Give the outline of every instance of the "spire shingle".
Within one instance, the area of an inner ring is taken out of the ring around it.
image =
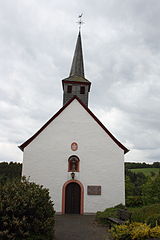
[[[79,32],[78,36],[75,50],[73,59],[70,73],[70,77],[73,76],[78,76],[85,77],[84,74],[83,56],[82,49],[81,37],[81,33]]]

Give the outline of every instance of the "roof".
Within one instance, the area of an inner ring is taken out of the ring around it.
[[[44,124],[35,134],[22,144],[18,147],[23,151],[25,147],[29,145],[45,128],[53,121],[54,121],[54,119],[60,115],[63,110],[67,108],[68,105],[71,104],[72,101],[74,101],[74,99],[78,99],[77,100],[83,107],[93,118],[103,129],[106,133],[106,134],[110,136],[115,143],[122,149],[124,150],[124,153],[127,153],[129,150],[114,137],[109,131],[101,122],[91,111],[77,96],[75,96],[67,102],[59,111]]]
[[[73,82],[72,81],[76,82],[80,83],[78,82],[90,83],[91,85],[91,82],[85,78],[80,76],[73,75],[73,76],[63,79],[62,81],[66,81],[71,82],[69,81]]]

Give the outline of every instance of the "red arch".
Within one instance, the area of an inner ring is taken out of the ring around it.
[[[66,186],[70,183],[76,183],[80,186],[81,190],[81,199],[80,203],[81,201],[80,208],[80,214],[83,214],[84,212],[84,188],[81,182],[77,180],[68,180],[68,181],[64,183],[62,190],[62,214],[65,214],[65,198]]]

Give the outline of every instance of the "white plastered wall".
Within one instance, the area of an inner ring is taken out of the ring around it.
[[[84,185],[84,213],[93,213],[100,210],[125,202],[124,179],[124,152],[106,133],[97,123],[86,110],[82,106],[76,99],[62,111],[60,115],[51,122],[24,150],[23,173],[26,177],[30,177],[30,180],[43,185],[50,190],[50,195],[54,203],[55,210],[58,212],[62,212],[62,189],[63,185],[66,181],[71,179],[70,173],[68,173],[68,158],[72,155],[77,155],[80,160],[80,172],[76,174],[75,179],[79,180]],[[93,195],[87,195],[87,185],[100,185],[102,189],[102,194],[97,196]],[[71,142],[78,142],[78,149],[75,153],[71,149]]]

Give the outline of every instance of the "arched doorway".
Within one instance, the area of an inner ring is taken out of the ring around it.
[[[66,187],[65,200],[65,213],[68,214],[80,214],[80,205],[81,191],[80,187],[77,183],[73,182],[69,183]]]
[[[65,182],[62,189],[62,214],[68,213],[69,214],[83,214],[84,202],[84,190],[83,186],[81,182],[77,180],[70,180],[66,182]],[[71,202],[70,204],[70,200],[71,198]],[[77,199],[77,197],[78,198],[78,202]],[[77,201],[77,204],[76,202]]]

